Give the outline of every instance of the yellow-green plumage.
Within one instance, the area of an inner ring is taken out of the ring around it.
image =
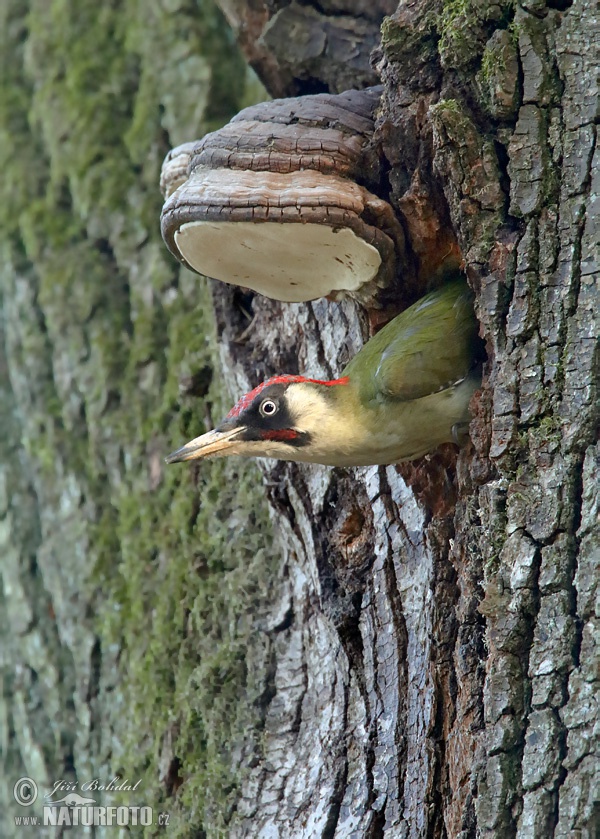
[[[480,382],[480,372],[476,365],[476,353],[479,343],[472,293],[463,281],[455,281],[424,297],[395,318],[370,340],[340,374],[350,380],[347,385],[321,389],[332,410],[321,410],[320,426],[311,454],[317,461],[334,465],[362,465],[383,464],[420,457],[443,443],[456,439],[455,429],[469,421],[469,400]]]
[[[474,356],[477,340],[477,323],[473,309],[473,295],[463,281],[455,281],[440,289],[430,293],[400,314],[378,332],[346,367],[341,376],[349,376],[359,395],[360,401],[366,405],[373,400],[378,401],[383,398],[404,401],[420,398],[448,387],[467,376],[474,365]]]

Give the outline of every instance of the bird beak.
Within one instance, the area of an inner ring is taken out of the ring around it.
[[[213,455],[219,455],[227,453],[228,449],[233,448],[236,444],[237,438],[243,429],[237,426],[236,428],[222,432],[217,430],[213,430],[192,440],[182,447],[168,455],[165,459],[167,464],[201,458]]]

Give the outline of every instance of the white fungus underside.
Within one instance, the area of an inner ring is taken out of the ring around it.
[[[315,299],[336,291],[356,291],[365,283],[373,279],[379,270],[381,258],[377,249],[360,238],[349,228],[335,230],[324,224],[195,221],[183,224],[175,234],[175,243],[184,259],[199,273],[232,284],[248,287],[268,297],[288,302],[299,302]]]

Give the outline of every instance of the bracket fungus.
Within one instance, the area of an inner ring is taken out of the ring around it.
[[[252,289],[272,298],[290,302],[348,294],[367,301],[393,278],[404,251],[403,230],[390,204],[375,193],[382,180],[382,165],[373,140],[375,113],[382,92],[380,87],[334,95],[323,94],[269,101],[243,110],[224,127],[194,143],[188,143],[171,151],[163,165],[160,183],[166,198],[161,217],[162,235],[169,249],[182,263],[198,273]]]

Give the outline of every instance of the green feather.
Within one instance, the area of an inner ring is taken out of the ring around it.
[[[475,356],[478,340],[478,328],[473,309],[473,295],[463,280],[453,282],[425,296],[394,319],[372,338],[343,371],[357,391],[360,402],[365,406],[372,402],[413,400],[444,390],[466,377],[475,365]]]

